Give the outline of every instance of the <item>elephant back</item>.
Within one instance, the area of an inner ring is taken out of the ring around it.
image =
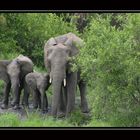
[[[33,71],[33,63],[31,59],[26,56],[20,55],[16,58],[16,59],[20,65],[20,68],[22,75],[25,75]]]
[[[55,39],[57,44],[62,43],[63,44],[68,38],[67,39],[67,34],[63,34],[65,35],[61,35],[54,38]]]
[[[65,45],[67,45],[71,47],[73,47],[75,44],[75,47],[80,47],[78,46],[82,47],[84,42],[83,41],[82,39],[77,36],[73,33],[69,32],[71,33],[69,33],[62,35],[61,35],[57,37],[55,37],[55,39],[57,43],[57,44],[61,43]]]
[[[44,47],[44,51],[46,51],[46,49],[57,44],[61,44],[70,46],[71,47],[75,46],[76,47],[80,47],[78,46],[82,47],[84,44],[83,40],[77,36],[73,33],[70,33],[72,32],[62,35],[58,35],[60,36],[50,38],[47,42]]]

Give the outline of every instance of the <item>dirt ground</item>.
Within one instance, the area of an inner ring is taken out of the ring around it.
[[[6,112],[10,113],[9,112],[13,113],[18,114],[18,115],[21,119],[25,119],[26,118],[28,113],[38,112],[40,114],[46,115],[50,114],[50,104],[48,107],[48,112],[45,113],[44,114],[42,112],[41,109],[33,109],[33,105],[31,101],[29,103],[29,108],[28,109],[23,107],[24,106],[20,105],[20,109],[16,109],[16,110],[12,108],[11,104],[10,106],[10,100],[9,102],[8,109],[3,109],[1,108],[2,102],[2,98],[0,98],[0,115],[4,113],[8,113]]]
[[[8,109],[1,109],[2,101],[2,95],[0,98],[0,115],[4,113],[9,112],[13,113],[18,114],[18,115],[21,119],[25,119],[27,117],[28,113],[38,112],[40,115],[50,115],[51,109],[51,97],[48,98],[48,105],[49,103],[48,108],[48,112],[42,113],[41,109],[33,109],[33,106],[31,98],[29,101],[29,108],[28,109],[23,107],[24,106],[20,105],[20,109],[15,110],[15,108],[14,110],[10,104],[11,100],[12,99],[10,99],[8,107]],[[78,98],[80,97],[76,98],[76,106],[78,107],[80,103],[80,98]]]

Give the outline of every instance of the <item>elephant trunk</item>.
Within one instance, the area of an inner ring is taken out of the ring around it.
[[[56,75],[58,76],[53,76],[52,85],[53,94],[52,103],[52,109],[51,113],[55,118],[57,115],[57,110],[60,103],[61,86],[62,86],[63,78],[62,76]]]
[[[60,79],[60,76],[62,81],[60,81],[64,83],[63,84],[64,88],[66,85],[66,72],[65,68],[60,68],[62,67],[58,68],[52,68],[54,69],[50,72],[49,76],[50,75],[49,83],[51,84],[54,78],[55,79]]]
[[[52,109],[51,113],[55,118],[57,115],[57,110],[60,103],[61,91],[61,89],[62,85],[66,86],[66,73],[65,66],[61,65],[60,64],[62,63],[59,63],[59,66],[56,62],[54,66],[53,64],[50,74],[50,78],[49,82],[52,83],[52,91],[53,95],[52,102]]]
[[[66,77],[65,79],[64,77],[63,82],[64,88],[66,85]],[[52,78],[50,77],[49,82],[51,85],[52,81]]]

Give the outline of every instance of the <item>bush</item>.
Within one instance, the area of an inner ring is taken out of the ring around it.
[[[5,32],[4,30],[0,37],[3,37],[3,40],[1,40],[0,45],[1,53],[15,52],[21,53],[31,58],[36,65],[45,67],[44,66],[44,60],[43,54],[44,56],[43,50],[45,39],[46,41],[51,37],[56,36],[70,32],[72,32],[77,33],[75,25],[63,21],[63,18],[60,16],[59,18],[56,14],[48,13],[6,13],[2,15],[5,19],[7,23],[5,27]]]
[[[117,115],[119,120],[121,115],[126,111],[128,116],[130,112],[134,114],[139,105],[140,92],[139,87],[140,63],[139,50],[139,21],[139,14],[132,14],[122,15],[118,14],[118,18],[122,19],[126,23],[122,24],[122,29],[117,29],[113,26],[110,25],[112,18],[112,14],[107,14],[104,18],[98,14],[96,18],[92,18],[90,25],[86,30],[83,37],[87,45],[81,50],[81,54],[77,60],[80,65],[82,70],[82,74],[88,82],[90,87],[95,90],[90,94],[91,99],[93,103],[92,106],[93,110],[92,111],[93,115],[97,118],[104,118],[108,119],[115,114],[115,118]],[[130,116],[129,121],[131,122]]]

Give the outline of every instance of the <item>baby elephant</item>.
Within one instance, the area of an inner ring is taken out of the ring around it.
[[[45,92],[48,89],[49,85],[49,76],[47,74],[43,74],[38,72],[32,72],[28,74],[27,74],[25,78],[25,80],[27,84],[28,87],[32,93],[33,97],[33,108],[35,109],[39,108],[42,109],[43,112],[47,111],[48,107],[48,100],[46,95]]]

